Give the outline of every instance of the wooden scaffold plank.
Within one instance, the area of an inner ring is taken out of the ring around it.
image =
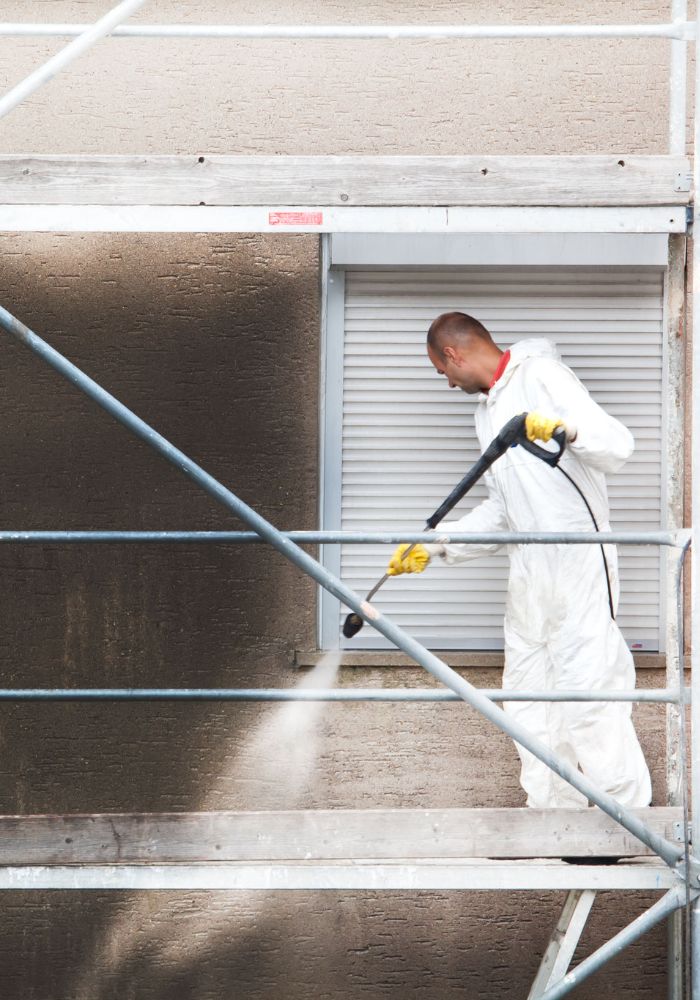
[[[599,809],[544,810],[526,809],[450,809],[324,810],[252,812],[0,816],[0,865],[25,865],[232,862],[393,859],[548,858],[589,855],[623,857],[649,856],[651,851]],[[682,817],[680,808],[649,808],[634,811],[660,835],[674,837],[674,825]]]
[[[0,199],[4,205],[300,206],[361,207],[516,206],[602,207],[686,205],[690,202],[689,161],[681,156],[183,156],[39,156],[0,155]]]

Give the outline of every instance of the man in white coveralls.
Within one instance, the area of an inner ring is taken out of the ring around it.
[[[558,426],[565,425],[568,444],[558,468],[552,468],[521,447],[510,448],[486,473],[487,499],[460,520],[440,525],[438,532],[575,531],[610,530],[605,474],[619,470],[635,447],[631,432],[597,405],[572,371],[560,361],[555,345],[546,339],[525,339],[503,353],[480,322],[460,312],[439,315],[428,332],[428,355],[438,374],[446,376],[450,387],[480,395],[474,421],[482,451],[513,416],[526,411],[529,440],[548,441]],[[614,618],[619,592],[616,549],[592,545],[512,545],[504,629],[505,643],[504,689],[629,689],[634,687],[634,662]],[[503,707],[549,747],[626,806],[643,807],[651,801],[650,775],[631,720],[630,703],[504,703]],[[516,743],[522,764],[521,781],[530,807],[579,807],[588,804],[584,796]],[[388,573],[421,572],[436,555],[451,565],[496,550],[498,545],[436,544],[417,546],[403,559],[407,546],[399,546],[389,565]]]

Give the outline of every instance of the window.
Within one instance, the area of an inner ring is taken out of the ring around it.
[[[441,312],[455,308],[478,316],[503,348],[522,338],[545,336],[553,341],[599,403],[633,430],[636,452],[620,473],[608,478],[612,526],[619,530],[654,530],[662,525],[662,439],[663,269],[659,267],[376,267],[359,266],[333,270],[328,302],[324,527],[354,530],[418,530],[479,454],[473,419],[476,400],[449,389],[425,358],[425,333],[432,319]],[[389,580],[376,599],[382,610],[431,648],[501,649],[507,556],[503,553],[451,568],[433,564],[425,575]],[[631,648],[657,651],[661,645],[660,555],[654,548],[626,547],[620,550],[622,593],[618,619]],[[390,549],[385,546],[328,546],[323,558],[354,590],[364,595],[382,574]],[[346,612],[335,599],[324,599],[321,612],[322,644],[333,645]],[[348,648],[384,648],[388,643],[367,625]],[[481,484],[461,502],[452,518],[476,505],[486,493]]]

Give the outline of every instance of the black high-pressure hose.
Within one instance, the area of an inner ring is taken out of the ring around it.
[[[567,472],[558,464],[558,469],[572,485],[583,501],[591,518],[595,531],[599,531],[597,521],[590,505],[585,495],[579,486]],[[601,542],[600,547],[604,566],[607,588],[610,613],[612,620],[616,620],[615,615],[609,569],[608,563],[603,544]]]

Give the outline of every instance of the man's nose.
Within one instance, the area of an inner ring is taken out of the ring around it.
[[[448,377],[448,384],[449,388],[453,388],[455,387],[455,383],[450,379]]]

